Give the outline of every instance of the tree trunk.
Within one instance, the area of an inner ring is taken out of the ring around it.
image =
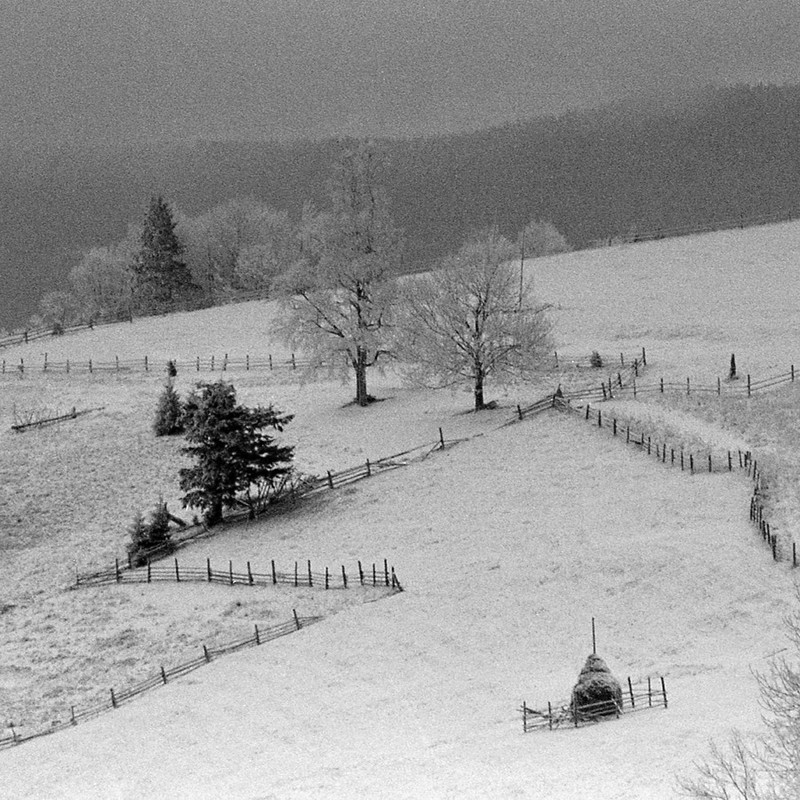
[[[482,370],[477,366],[475,372],[474,395],[474,408],[476,412],[483,409],[485,405],[484,400],[484,375]]]
[[[366,353],[363,349],[359,348],[357,352],[357,357],[353,362],[356,375],[356,403],[360,406],[366,406],[370,403],[370,398],[367,391],[367,362]]]
[[[223,514],[222,513],[222,497],[215,497],[212,503],[208,508],[205,515],[205,522],[208,527],[212,527],[222,521]]]

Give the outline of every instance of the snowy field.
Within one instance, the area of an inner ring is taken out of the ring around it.
[[[272,403],[296,416],[285,437],[297,446],[297,463],[306,472],[324,473],[437,440],[440,426],[448,439],[475,437],[420,462],[327,495],[299,510],[222,532],[181,552],[182,564],[292,564],[296,560],[335,566],[389,559],[407,591],[381,600],[361,589],[333,594],[307,589],[151,585],[69,590],[76,569],[104,565],[124,551],[125,529],[136,509],[149,510],[161,494],[178,512],[179,441],[154,439],[149,429],[163,375],[47,375],[31,372],[0,378],[0,686],[3,722],[37,726],[113,687],[151,674],[155,665],[191,658],[204,641],[226,641],[299,613],[327,615],[324,622],[256,649],[229,656],[83,725],[0,752],[1,795],[18,798],[286,798],[371,796],[393,798],[669,798],[712,738],[725,739],[729,729],[759,730],[759,705],[753,671],[786,646],[781,619],[795,608],[794,577],[785,563],[776,565],[746,519],[751,486],[742,474],[689,475],[668,469],[575,418],[552,413],[498,430],[519,402],[529,402],[553,388],[553,374],[536,384],[488,394],[501,402],[498,410],[469,415],[470,395],[412,391],[387,374],[369,388],[384,401],[362,410],[348,405],[352,387],[263,373],[228,373],[244,403]],[[796,223],[564,255],[527,263],[540,298],[553,304],[559,353],[648,354],[648,377],[715,382],[735,351],[740,372],[760,377],[787,370],[798,354],[800,225]],[[270,303],[252,303],[104,328],[3,351],[7,362],[52,360],[177,359],[283,353],[268,335]],[[795,387],[789,386],[749,400],[650,398],[647,403],[619,402],[620,412],[702,443],[764,450],[787,488],[781,525],[797,522],[797,499],[792,496]],[[594,727],[524,734],[518,707],[565,699],[591,646],[591,617],[598,623],[598,651],[620,679],[665,675],[671,705]],[[104,408],[56,427],[16,435],[9,430],[16,410]],[[198,376],[180,372],[177,389],[184,394]]]

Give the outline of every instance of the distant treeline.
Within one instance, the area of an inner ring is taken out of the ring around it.
[[[627,102],[599,110],[523,122],[480,132],[382,143],[389,156],[386,186],[395,223],[406,231],[406,269],[421,269],[459,246],[472,229],[494,224],[511,236],[532,219],[549,219],[574,247],[587,247],[592,241],[660,229],[672,229],[766,215],[789,215],[800,211],[800,87],[759,86],[710,89],[666,109]],[[162,144],[78,145],[35,155],[0,151],[0,329],[21,325],[34,311],[40,294],[63,285],[67,275],[90,247],[123,240],[130,224],[140,222],[152,194],[162,194],[184,214],[197,215],[232,198],[255,198],[298,219],[305,201],[326,207],[327,182],[339,145],[332,141],[287,144],[234,142]]]

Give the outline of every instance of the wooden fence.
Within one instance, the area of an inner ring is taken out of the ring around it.
[[[690,224],[668,228],[659,228],[639,232],[634,229],[626,234],[619,234],[594,240],[591,246],[597,248],[617,244],[637,243],[717,231],[751,227],[790,221],[796,219],[796,211],[783,211],[771,214],[731,217],[700,225]]]
[[[524,701],[521,708],[523,724],[523,732],[527,733],[532,731],[545,729],[552,730],[562,727],[575,727],[619,717],[620,715],[659,707],[668,708],[668,700],[664,677],[659,676],[655,681],[649,677],[644,681],[634,683],[627,677],[627,691],[623,690],[621,705],[609,700],[588,705],[576,706],[568,701],[554,704],[549,701],[546,709],[532,709]]]
[[[150,676],[140,682],[122,689],[109,688],[107,697],[104,701],[82,708],[71,707],[65,717],[54,722],[48,727],[29,732],[21,733],[9,725],[12,734],[0,737],[0,749],[20,744],[27,741],[62,730],[116,708],[145,692],[164,685],[205,665],[216,659],[249,647],[257,646],[299,630],[321,620],[321,616],[300,617],[295,610],[292,620],[272,627],[260,629],[256,624],[253,635],[235,640],[215,647],[201,646],[203,654],[192,660],[168,669],[162,666]]]
[[[314,571],[310,559],[301,566],[299,561],[295,561],[293,571],[287,572],[277,571],[275,560],[271,560],[269,572],[253,571],[250,560],[246,564],[246,571],[234,571],[233,562],[229,560],[227,569],[221,570],[213,568],[209,558],[204,567],[181,566],[176,557],[171,566],[159,566],[148,562],[146,566],[138,568],[122,565],[118,560],[112,569],[76,574],[75,587],[100,585],[114,583],[136,583],[167,582],[186,583],[195,582],[254,586],[285,585],[334,589],[346,589],[357,581],[360,586],[385,587],[394,592],[404,591],[394,569],[385,558],[381,567],[374,562],[365,568],[361,561],[357,561],[357,573],[352,572],[349,578],[345,565],[341,565],[340,570],[331,570],[326,566],[323,571]]]
[[[678,468],[693,475],[699,473],[744,472],[754,483],[754,492],[750,502],[750,519],[770,548],[775,561],[783,560],[787,555],[783,553],[777,534],[772,532],[771,524],[767,521],[762,500],[767,486],[763,473],[750,451],[688,451],[670,446],[665,437],[641,430],[632,429],[628,423],[621,422],[610,413],[603,414],[602,408],[592,408],[589,403],[582,407],[575,407],[567,399],[557,398],[556,407],[564,411],[573,413],[595,426],[610,432],[617,439],[635,447],[663,464]],[[791,550],[792,567],[797,567],[797,545],[792,541]]]
[[[22,358],[18,361],[0,360],[0,375],[18,376],[34,372],[57,374],[96,374],[157,373],[166,371],[168,362],[155,359],[148,355],[133,359],[121,359],[116,355],[113,360],[100,360],[96,359],[53,361],[48,353],[44,353],[40,362],[33,363]],[[233,358],[226,353],[220,357],[216,355],[204,356],[198,355],[191,359],[173,359],[168,361],[179,373],[232,372],[253,372],[289,373],[311,369],[328,370],[336,366],[325,362],[314,362],[302,359],[292,352],[289,356],[274,356],[270,353]],[[555,351],[543,363],[544,368],[561,369],[568,367],[579,369],[597,369],[592,362],[592,355],[566,356]],[[616,363],[616,359],[603,359],[604,365]],[[625,366],[624,354],[620,354],[621,366]]]
[[[328,471],[322,476],[306,476],[298,487],[293,487],[282,496],[256,512],[250,508],[228,512],[224,518],[224,524],[237,524],[269,513],[277,507],[285,506],[327,491],[331,491],[426,458],[433,453],[466,441],[471,437],[448,439],[440,427],[438,440],[426,442],[398,453],[375,460],[366,459],[363,463],[337,471]],[[585,397],[604,396],[605,386],[616,382],[621,387],[639,373],[646,361],[646,354],[643,348],[641,362],[638,357],[632,359],[620,354],[620,366],[627,365],[598,387],[589,390],[563,394],[560,387],[553,393],[549,393],[527,406],[517,405],[515,412],[498,425],[499,429],[552,409],[558,400]],[[144,551],[141,555],[144,559],[156,560],[169,555],[177,548],[183,547],[194,541],[213,534],[215,529],[209,529],[203,523],[182,528],[169,543]],[[590,356],[585,361],[578,359],[571,361],[555,354],[562,364],[566,363],[578,366],[588,365]],[[131,559],[126,559],[126,565],[119,569],[132,569]],[[110,575],[116,567],[109,567],[101,571]]]

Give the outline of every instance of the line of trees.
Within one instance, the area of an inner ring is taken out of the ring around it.
[[[409,365],[405,372],[410,379],[424,386],[450,386],[465,382],[471,384],[476,409],[485,408],[485,382],[523,379],[534,371],[550,344],[550,328],[544,308],[537,305],[523,275],[523,259],[568,250],[569,244],[550,222],[530,221],[514,243],[491,228],[476,233],[430,275],[402,278],[404,239],[393,220],[384,188],[386,164],[382,151],[367,141],[344,142],[329,180],[330,208],[320,211],[307,203],[296,223],[285,214],[253,201],[233,201],[192,219],[173,211],[163,197],[153,197],[139,229],[132,229],[122,243],[90,251],[70,274],[71,291],[50,293],[42,301],[42,320],[57,332],[82,315],[84,319],[141,315],[207,306],[249,292],[280,298],[281,313],[272,333],[303,354],[313,375],[322,369],[355,380],[355,403],[366,407],[373,399],[368,390],[368,370],[396,361]]]

